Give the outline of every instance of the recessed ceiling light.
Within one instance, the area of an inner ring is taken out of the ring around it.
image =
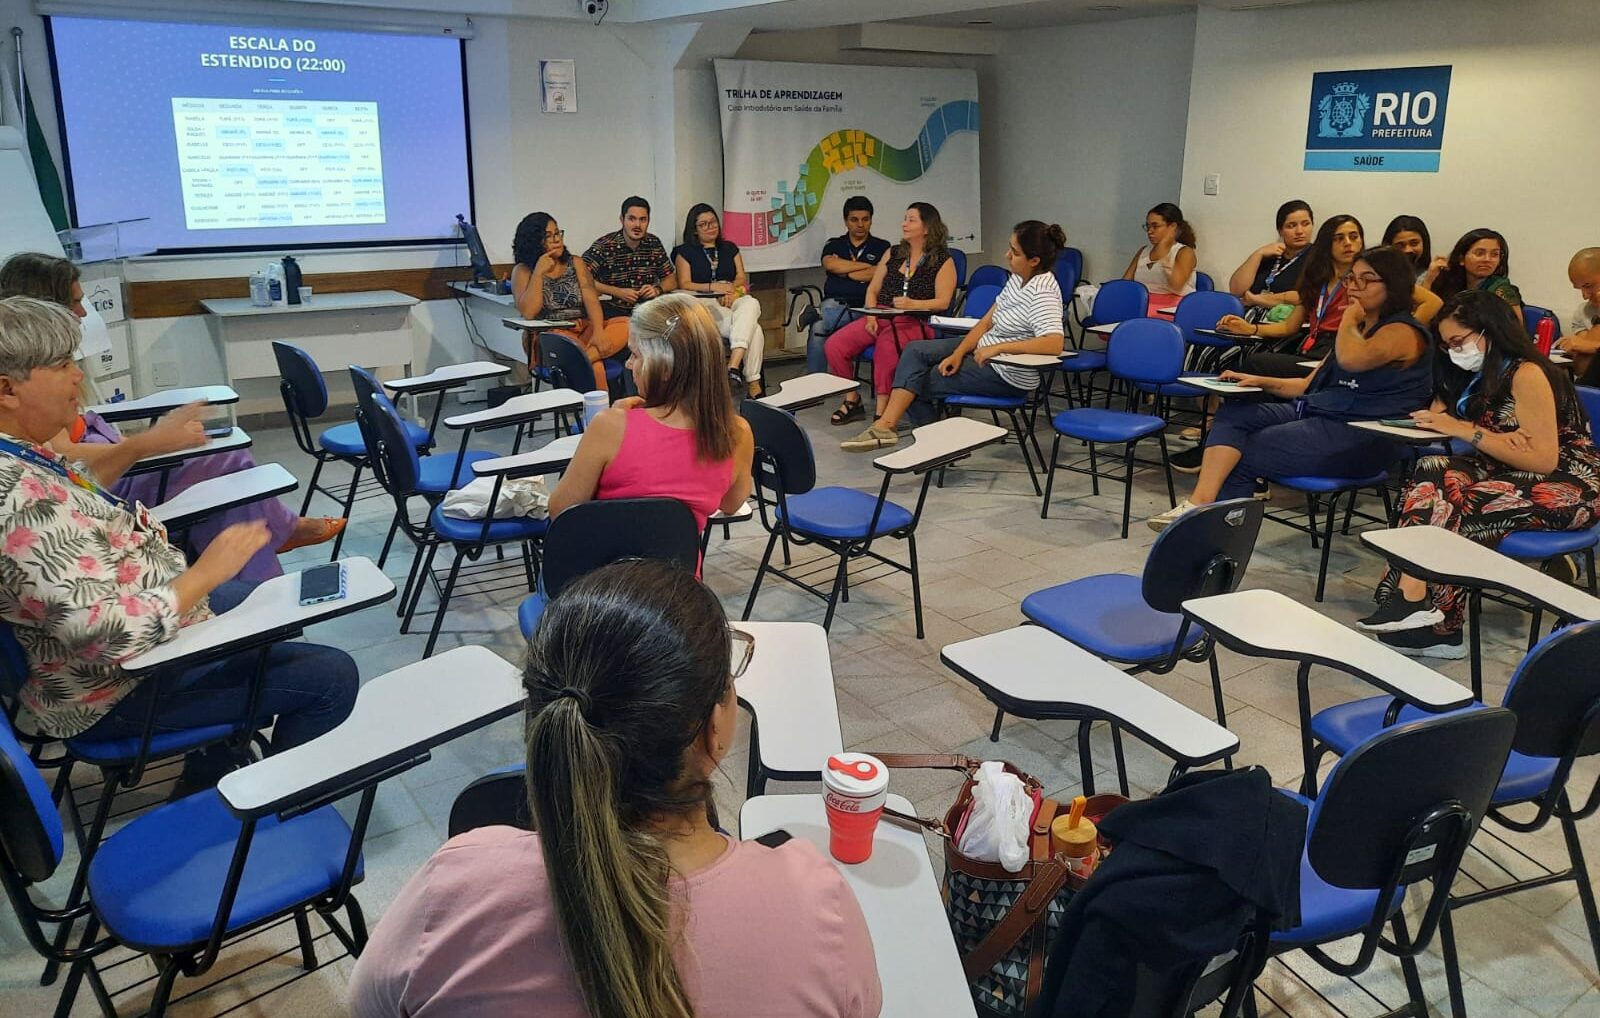
[[[980,19],[978,20],[969,20],[966,22],[968,25],[981,26],[993,25],[992,20],[986,19]]]
[[[1108,13],[1120,11],[1123,8],[1119,5],[1102,4],[1104,5],[1096,5],[1086,8],[1087,12],[1100,13]]]

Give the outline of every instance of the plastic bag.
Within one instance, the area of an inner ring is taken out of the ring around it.
[[[541,477],[506,480],[501,486],[494,515],[497,520],[522,517],[545,518],[548,514],[548,495]],[[443,514],[459,519],[484,519],[495,482],[493,477],[476,478],[460,489],[448,491],[442,503]]]
[[[1019,872],[1029,859],[1028,839],[1034,803],[1021,779],[1005,770],[1003,764],[991,760],[980,765],[972,791],[972,803],[959,836],[957,846],[964,855],[974,860],[999,863],[1009,872]]]
[[[1083,321],[1091,319],[1094,303],[1099,291],[1099,284],[1085,282],[1079,284],[1074,291],[1072,298],[1076,305],[1078,320]]]

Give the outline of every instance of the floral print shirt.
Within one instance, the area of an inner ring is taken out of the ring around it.
[[[212,616],[205,599],[182,617],[171,581],[188,568],[184,554],[167,542],[164,526],[149,516],[142,505],[113,502],[93,487],[81,486],[47,464],[69,467],[52,450],[3,433],[0,438],[39,455],[43,464],[0,451],[0,621],[8,624],[26,656],[29,674],[20,695],[20,719],[24,727],[58,739],[84,733],[135,687],[138,680],[123,673],[119,663],[173,638],[180,627]],[[86,479],[93,477],[82,464],[72,464],[71,473]]]

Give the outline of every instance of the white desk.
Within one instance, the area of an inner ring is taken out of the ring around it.
[[[1552,363],[1560,365],[1569,365],[1573,363],[1572,357],[1565,353],[1558,351],[1552,351],[1549,356],[1549,359]]]
[[[735,622],[731,625],[755,637],[755,649],[747,671],[735,683],[739,701],[751,714],[751,745],[746,797],[762,795],[768,778],[793,781],[820,781],[820,770],[830,755],[844,751],[826,631],[814,623],[770,622]]]
[[[1159,307],[1153,310],[1155,315],[1162,316],[1170,318],[1175,316],[1176,310],[1176,306],[1169,306],[1167,307]]]
[[[170,469],[186,461],[226,452],[249,448],[254,441],[245,430],[234,427],[220,435],[208,439],[204,445],[185,450],[154,455],[138,460],[123,473],[128,476]]]
[[[972,683],[1003,712],[1026,718],[1079,720],[1080,773],[1086,794],[1093,794],[1093,771],[1087,730],[1088,722],[1103,720],[1131,732],[1186,767],[1203,765],[1232,755],[1239,747],[1238,736],[1051,631],[1039,626],[1027,625],[949,645],[941,650],[940,661]]]
[[[856,389],[860,384],[858,379],[839,377],[826,372],[817,372],[807,374],[782,382],[772,394],[761,398],[757,402],[791,412],[818,404],[828,399]]]
[[[1448,441],[1449,437],[1439,432],[1424,428],[1416,427],[1411,428],[1390,425],[1375,420],[1348,422],[1350,426],[1383,435],[1387,438],[1408,444],[1427,445]]]
[[[447,284],[448,288],[463,297],[475,297],[497,305],[515,307],[515,297],[509,293],[501,293],[496,290],[485,290],[464,281],[452,281]]]
[[[394,583],[367,557],[344,559],[347,597],[308,606],[299,605],[300,573],[289,573],[260,583],[238,606],[226,613],[182,629],[172,640],[123,662],[123,670],[138,675],[181,658],[210,659],[230,653],[241,644],[255,643],[263,634],[284,640],[313,624],[346,615],[394,597]]]
[[[1299,367],[1309,369],[1316,369],[1321,365],[1322,361],[1318,360],[1303,360],[1296,363]]]
[[[1176,381],[1181,385],[1206,390],[1224,396],[1257,393],[1264,391],[1261,387],[1249,385],[1225,382],[1215,377],[1181,377]]]
[[[913,443],[907,448],[899,449],[876,458],[873,465],[887,473],[925,472],[955,461],[986,445],[1002,440],[1008,433],[1005,428],[963,417],[953,417],[915,428],[912,433]]]
[[[1078,351],[1068,349],[1057,355],[1022,353],[1003,353],[995,355],[989,362],[1030,369],[1046,369],[1058,367],[1066,360],[1078,355]]]
[[[502,377],[511,370],[508,366],[486,361],[476,361],[444,366],[424,375],[408,377],[386,382],[385,387],[399,394],[416,395],[444,391],[464,387],[471,382],[482,379]]]
[[[453,430],[487,430],[526,422],[548,413],[582,411],[583,395],[573,389],[560,388],[543,390],[513,397],[498,407],[456,415],[444,420],[445,426]]]
[[[1238,343],[1254,338],[1248,334],[1240,334],[1221,331],[1215,328],[1196,328],[1191,331],[1197,335]]]
[[[278,304],[258,308],[247,298],[214,298],[201,301],[229,384],[246,379],[277,379],[279,372],[270,343],[283,340],[305,350],[322,371],[342,375],[351,363],[370,368],[400,366],[408,372],[415,355],[409,315],[418,298],[391,290],[344,293],[316,293],[310,302],[298,305]],[[275,382],[270,397],[253,399],[247,410],[277,405]]]
[[[210,478],[193,485],[173,498],[149,509],[150,515],[169,529],[182,529],[206,516],[238,506],[287,493],[298,488],[298,480],[278,463],[257,466],[220,477]]]
[[[836,864],[860,905],[872,939],[882,988],[884,1018],[975,1018],[975,1008],[941,898],[939,885],[921,833],[884,820],[877,826],[872,856],[860,865]],[[740,838],[753,839],[780,829],[815,846],[830,862],[828,828],[821,795],[759,796],[746,801],[740,813]],[[886,806],[897,811],[916,813],[909,801],[891,791]]]
[[[981,318],[933,315],[930,319],[931,325],[937,330],[967,332],[981,322]]]
[[[1110,337],[1120,323],[1106,323],[1087,326],[1085,331],[1107,337]]]
[[[133,420],[153,420],[177,408],[198,402],[211,406],[236,404],[239,399],[238,393],[228,385],[202,386],[165,389],[140,398],[95,405],[85,408],[85,412],[94,412],[109,422]]]
[[[502,475],[511,478],[558,473],[565,469],[574,454],[581,439],[582,434],[562,436],[540,448],[529,452],[479,461],[472,464],[472,472],[478,477]]]
[[[519,669],[482,646],[464,646],[371,679],[361,687],[350,716],[329,734],[228,774],[218,783],[218,792],[235,815],[263,815],[338,788],[352,771],[378,771],[418,758],[432,748],[519,711],[525,699]]]
[[[753,518],[755,511],[755,506],[752,500],[746,499],[737,510],[731,513],[727,513],[719,509],[708,517],[708,525],[727,524],[747,521]]]

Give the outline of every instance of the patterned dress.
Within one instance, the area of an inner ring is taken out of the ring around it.
[[[1555,470],[1547,474],[1519,470],[1482,454],[1462,456],[1428,456],[1418,460],[1411,482],[1403,492],[1399,527],[1428,525],[1446,528],[1492,549],[1509,533],[1528,530],[1572,531],[1592,526],[1600,517],[1600,453],[1593,441],[1589,425],[1577,399],[1557,409],[1559,456]],[[1513,433],[1520,427],[1509,385],[1498,400],[1472,399],[1481,408],[1473,423],[1486,433]],[[1467,594],[1463,588],[1438,584],[1432,591],[1433,604],[1445,614],[1445,620],[1434,627],[1435,633],[1448,634],[1462,629]],[[1387,599],[1399,575],[1392,568],[1379,584],[1377,600]],[[1506,371],[1515,372],[1521,362],[1511,362]]]

